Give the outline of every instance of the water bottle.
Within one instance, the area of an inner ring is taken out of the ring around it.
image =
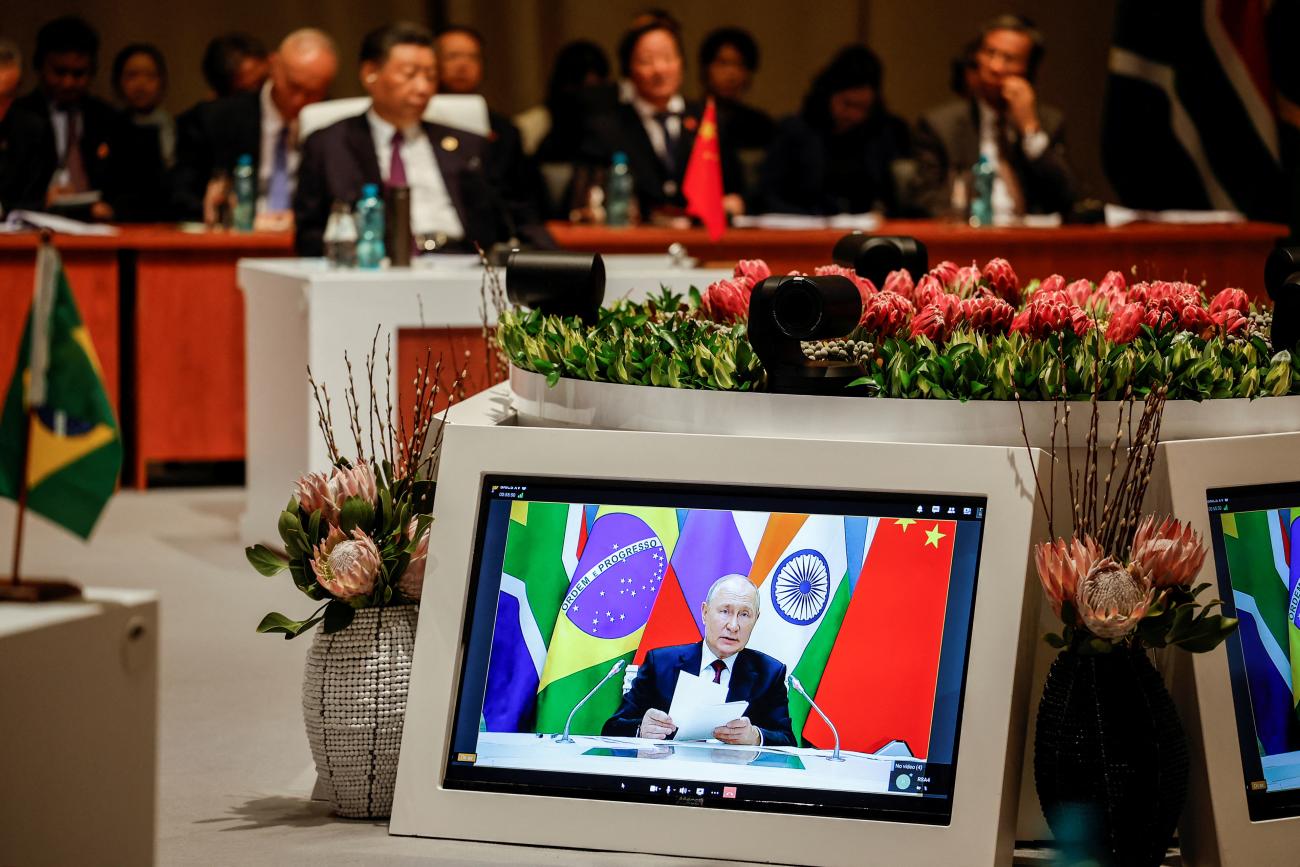
[[[607,185],[605,208],[607,225],[617,227],[631,226],[631,208],[634,185],[626,153],[616,152],[613,157],[610,175]]]
[[[376,269],[380,267],[385,256],[384,237],[385,233],[384,206],[378,195],[378,184],[366,184],[362,190],[362,196],[356,207],[357,238],[356,249],[357,266],[363,269]]]
[[[238,231],[252,231],[256,212],[257,184],[251,155],[245,154],[239,157],[233,175],[233,184],[235,200],[233,219],[233,226]]]
[[[337,268],[350,268],[356,265],[357,237],[357,227],[350,205],[341,201],[335,201],[323,235],[324,250],[329,266]]]
[[[975,226],[991,226],[993,222],[993,183],[996,172],[996,168],[986,156],[981,155],[972,169],[972,188],[970,198],[970,225]]]

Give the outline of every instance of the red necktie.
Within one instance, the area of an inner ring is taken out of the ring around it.
[[[81,132],[81,121],[80,112],[74,109],[69,109],[66,114],[67,120],[67,138],[64,165],[68,174],[68,181],[74,192],[85,192],[89,190],[89,185],[80,148]]]
[[[406,172],[400,150],[404,140],[403,133],[398,129],[393,135],[391,147],[390,170],[387,185],[391,187],[408,187]]]
[[[713,683],[717,684],[721,684],[721,676],[727,665],[720,659],[716,659],[710,664],[715,673]]]

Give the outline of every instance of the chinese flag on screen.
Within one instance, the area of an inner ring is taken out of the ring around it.
[[[723,183],[715,104],[713,99],[709,99],[702,117],[683,180],[682,191],[687,203],[686,208],[687,213],[700,219],[708,232],[710,239],[715,241],[721,237],[726,227],[726,218],[723,206]]]

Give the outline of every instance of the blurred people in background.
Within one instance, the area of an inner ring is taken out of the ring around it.
[[[490,190],[484,168],[488,155],[488,139],[469,132],[422,120],[427,104],[439,87],[433,35],[419,24],[397,23],[374,30],[363,39],[360,54],[361,83],[372,99],[372,108],[362,115],[344,119],[315,133],[306,141],[295,204],[297,251],[302,255],[322,255],[324,230],[333,201],[356,202],[364,184],[408,187],[411,192],[411,222],[413,234],[433,242],[437,250],[473,251],[475,242],[486,248],[509,236],[517,218],[504,214],[498,205],[499,195]]]
[[[514,121],[521,134],[521,141],[525,153],[534,156],[538,162],[571,162],[577,158],[586,108],[590,105],[589,94],[609,83],[610,67],[606,54],[596,43],[586,40],[579,40],[564,45],[557,54],[548,83],[545,102],[515,116]]]
[[[687,103],[682,94],[684,62],[678,30],[658,19],[627,32],[620,42],[618,53],[621,73],[630,85],[632,99],[588,120],[580,161],[590,166],[609,166],[615,153],[626,154],[641,214],[646,219],[657,213],[680,216],[685,204],[680,188],[704,107],[701,103]],[[718,135],[722,159],[725,209],[732,214],[743,213],[743,177],[725,127],[719,127]]]
[[[798,115],[782,120],[761,171],[760,194],[762,209],[771,212],[817,214],[862,213],[874,210],[897,214],[899,203],[892,166],[910,153],[907,124],[886,110],[882,93],[882,65],[876,54],[864,45],[852,45],[842,49],[814,80]]]
[[[270,55],[261,41],[246,33],[234,32],[214,37],[206,46],[201,63],[201,70],[213,98],[222,98],[259,90],[270,73]]]
[[[305,28],[289,33],[271,57],[269,78],[259,90],[219,99],[201,107],[195,125],[179,127],[176,166],[171,179],[173,203],[181,219],[213,221],[221,204],[229,199],[231,174],[241,156],[250,155],[258,182],[256,224],[260,228],[287,228],[292,220],[292,202],[299,161],[297,117],[303,107],[325,99],[339,67],[333,39],[319,29]]]
[[[509,117],[489,108],[489,149],[486,162],[486,170],[491,185],[504,199],[504,210],[508,213],[526,212],[528,225],[540,222],[542,184],[535,166],[524,153],[519,132]],[[471,28],[453,25],[440,30],[435,43],[438,71],[438,87],[441,92],[455,94],[479,94],[485,76],[484,43],[481,34]]]
[[[54,171],[56,153],[48,125],[30,113],[12,109],[22,77],[22,55],[17,45],[9,39],[0,39],[0,216],[17,209],[42,209],[50,179]]]
[[[743,102],[759,66],[759,49],[752,36],[745,30],[734,27],[725,27],[710,32],[702,42],[699,54],[701,80],[705,96],[716,99],[720,123],[728,128],[731,146],[739,150],[764,149],[770,144],[775,128],[772,118],[766,113]]]
[[[47,149],[52,147],[55,170],[46,194],[46,206],[75,217],[97,220],[149,219],[156,216],[160,163],[157,150],[125,123],[116,110],[89,94],[98,63],[99,37],[95,30],[80,17],[66,16],[48,22],[38,31],[33,61],[39,86],[14,102],[10,111],[23,110],[45,123],[50,135],[42,137]]]
[[[164,167],[169,168],[174,164],[176,131],[174,120],[162,107],[167,85],[167,70],[163,55],[157,47],[147,43],[134,43],[123,48],[115,57],[112,69],[112,86],[123,107],[124,114],[128,122],[151,131],[157,137],[160,156]]]
[[[926,112],[917,123],[914,141],[918,167],[919,203],[933,216],[945,215],[953,206],[953,183],[983,157],[996,167],[992,197],[995,223],[1026,213],[1069,213],[1074,202],[1074,185],[1064,146],[1064,115],[1057,109],[1040,103],[1033,82],[1045,51],[1044,38],[1029,20],[1017,15],[1001,15],[986,23],[980,31],[973,69],[966,80],[970,97],[953,101]]]

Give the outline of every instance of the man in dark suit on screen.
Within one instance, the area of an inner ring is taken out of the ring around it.
[[[360,57],[362,82],[373,102],[367,113],[344,119],[315,133],[305,142],[294,209],[296,221],[296,248],[300,255],[317,256],[323,253],[323,234],[333,202],[355,203],[365,184],[377,184],[385,196],[392,186],[410,189],[412,233],[433,242],[436,250],[472,252],[475,241],[485,248],[509,235],[508,205],[491,185],[486,172],[489,144],[485,137],[421,119],[437,87],[438,79],[433,37],[424,27],[400,22],[377,29],[364,38]]]
[[[763,746],[795,746],[785,684],[786,668],[776,659],[746,646],[760,612],[758,589],[744,576],[730,574],[712,585],[702,606],[705,633],[704,642],[650,650],[616,713],[605,724],[601,733],[607,736],[636,736],[653,739],[673,739],[678,729],[667,712],[681,671],[727,686],[727,701],[749,701],[746,715],[713,730],[713,736],[724,743]]]

